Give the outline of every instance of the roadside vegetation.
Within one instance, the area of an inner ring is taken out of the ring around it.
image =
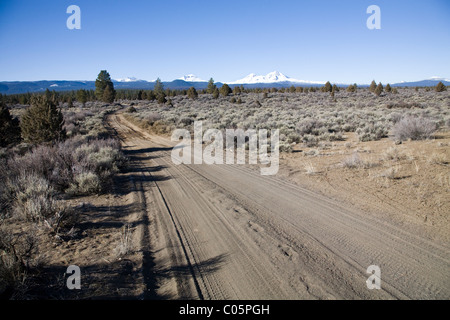
[[[58,106],[58,102],[49,94],[30,96],[30,105],[9,109],[4,99],[0,100],[0,128],[1,132],[0,173],[0,295],[5,298],[21,298],[25,296],[30,282],[34,274],[39,274],[40,262],[39,244],[49,238],[57,238],[63,243],[75,236],[75,228],[79,220],[79,213],[68,200],[81,196],[100,194],[107,191],[113,177],[126,163],[126,159],[121,150],[119,141],[111,135],[104,125],[104,119],[107,114],[117,109],[117,106],[106,105],[102,102],[74,102],[71,108]]]

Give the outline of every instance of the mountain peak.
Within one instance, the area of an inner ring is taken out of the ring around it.
[[[128,77],[121,79],[117,79],[114,81],[121,82],[133,82],[144,81],[139,79],[138,79],[134,77]]]
[[[278,71],[273,71],[264,76],[262,75],[257,75],[254,73],[252,73],[247,76],[243,78],[233,82],[229,82],[229,84],[248,84],[269,83],[275,83],[286,82],[299,83],[318,84],[322,84],[326,82],[318,82],[299,80],[291,78]]]
[[[178,80],[182,80],[188,82],[208,82],[205,80],[201,79],[197,77],[193,74],[189,74],[177,79]]]

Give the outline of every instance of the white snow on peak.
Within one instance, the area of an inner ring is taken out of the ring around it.
[[[116,79],[117,82],[131,82],[144,81],[139,79],[138,79],[134,77],[128,77],[126,78],[120,79]]]
[[[443,77],[434,76],[429,79],[430,80],[443,81],[450,82],[450,79],[443,78]]]
[[[51,87],[58,87],[58,84],[53,84],[51,85],[49,86]]]
[[[319,84],[323,84],[326,82],[321,82],[301,80],[294,79],[287,76],[278,71],[273,71],[264,76],[262,75],[257,75],[252,73],[245,77],[236,81],[230,82],[227,84],[248,84],[269,83],[285,82],[300,83]]]
[[[178,80],[182,80],[188,82],[208,82],[205,80],[201,79],[197,77],[193,74],[189,74],[177,79]]]

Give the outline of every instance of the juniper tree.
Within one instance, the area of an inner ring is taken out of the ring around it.
[[[440,82],[436,85],[435,90],[437,92],[442,92],[447,90],[446,86],[441,82]]]
[[[369,90],[370,92],[374,93],[377,86],[376,82],[373,80],[370,85]]]
[[[207,93],[212,94],[213,94],[216,88],[217,88],[215,84],[214,83],[213,77],[212,79],[211,77],[208,83],[207,89]]]
[[[32,97],[31,106],[27,109],[22,117],[20,124],[21,132],[23,139],[27,142],[38,144],[43,142],[47,142],[55,140],[61,140],[65,138],[65,130],[63,129],[64,119],[60,109],[58,109],[55,103],[44,95],[45,96],[36,96]]]
[[[107,103],[113,103],[115,98],[115,90],[109,86],[106,86],[106,87],[103,93],[103,97],[102,101],[106,102]]]
[[[187,92],[187,95],[189,99],[193,99],[194,100],[198,98],[198,94],[195,88],[194,87],[190,87]]]
[[[226,97],[227,96],[232,92],[231,88],[226,84],[223,84],[221,88],[220,89],[220,94],[221,94]]]
[[[356,92],[356,87],[353,85],[349,85],[347,88],[347,92]]]
[[[85,90],[83,89],[81,89],[77,91],[76,96],[77,101],[81,103],[83,106],[84,108],[86,101],[87,103],[87,94]]]
[[[385,88],[385,91],[389,93],[393,90],[392,89],[389,83],[388,83]]]
[[[219,97],[219,90],[216,88],[215,88],[212,95],[214,99],[218,99]]]
[[[377,96],[380,96],[383,91],[383,87],[381,83],[381,81],[377,86],[374,92]]]
[[[164,89],[164,86],[162,82],[159,77],[158,77],[156,81],[155,82],[154,88],[153,90],[155,94],[156,95],[162,91],[163,93]]]
[[[19,142],[21,139],[21,134],[20,129],[19,122],[16,118],[12,118],[12,117],[5,103],[0,98],[0,147],[6,147],[11,144]]]
[[[324,87],[321,88],[321,91],[324,92],[330,92],[332,91],[332,87],[330,82],[328,81],[327,81],[324,86]]]

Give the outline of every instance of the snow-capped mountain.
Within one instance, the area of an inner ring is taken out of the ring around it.
[[[262,75],[257,75],[252,73],[245,77],[241,79],[227,83],[230,84],[243,84],[274,83],[283,83],[287,82],[296,83],[321,84],[323,84],[326,82],[314,81],[299,80],[297,79],[291,78],[278,71],[273,71],[264,76]]]
[[[427,80],[440,81],[450,82],[450,79],[440,77],[436,76],[434,76],[429,79]]]
[[[137,82],[144,81],[146,80],[141,80],[134,77],[129,77],[121,79],[116,79],[113,81],[120,82]]]
[[[201,79],[197,77],[193,74],[189,74],[177,79],[178,80],[182,80],[188,82],[208,82],[208,81]]]

